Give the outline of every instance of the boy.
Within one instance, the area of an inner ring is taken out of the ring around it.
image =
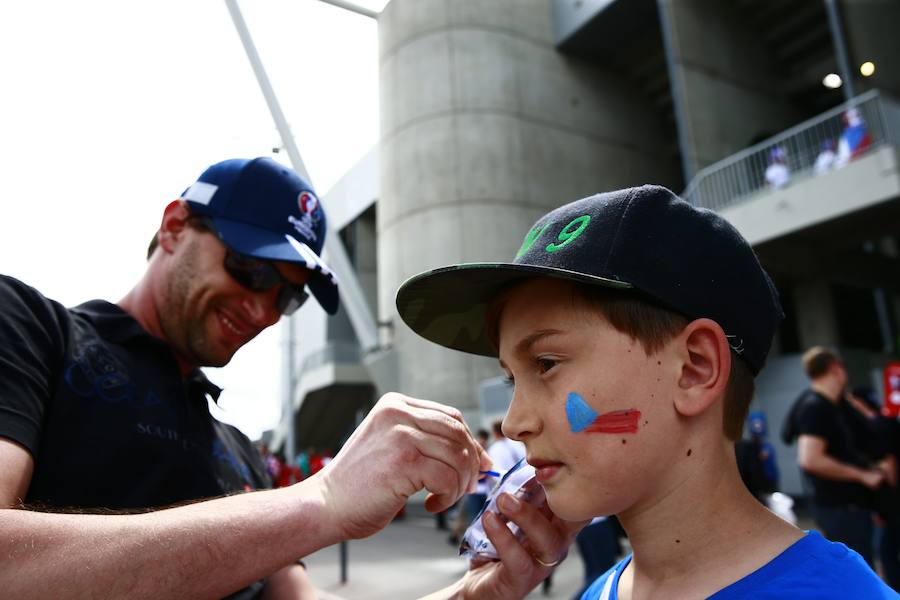
[[[502,429],[510,438],[522,441],[556,518],[577,521],[615,513],[629,536],[634,553],[601,577],[583,594],[585,599],[692,598],[871,598],[894,597],[856,553],[813,532],[803,532],[775,516],[752,497],[741,482],[733,453],[753,394],[753,378],[760,372],[783,313],[774,288],[749,245],[731,225],[710,211],[693,208],[662,187],[646,186],[586,198],[549,212],[528,232],[513,264],[455,265],[413,277],[400,288],[397,301],[400,316],[421,336],[447,347],[497,358],[516,390]],[[529,551],[530,540],[513,549],[510,536],[489,518],[485,528],[498,547],[502,562],[476,567],[444,595],[463,597],[515,597],[515,570],[532,579],[540,570],[526,570],[517,561],[525,549],[539,566],[552,566],[561,558]],[[546,552],[548,535],[562,536],[560,526],[532,520],[525,532]],[[501,499],[501,510],[516,514],[522,523],[526,508]]]

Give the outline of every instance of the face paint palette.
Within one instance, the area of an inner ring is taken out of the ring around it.
[[[536,506],[546,506],[546,497],[543,489],[535,477],[535,469],[522,459],[508,471],[504,475],[489,495],[483,507],[464,534],[458,553],[474,559],[500,560],[497,551],[487,536],[482,520],[485,512],[495,512],[518,539],[524,538],[524,534],[516,524],[508,521],[502,514],[497,506],[497,499],[501,493],[509,493],[523,502]]]

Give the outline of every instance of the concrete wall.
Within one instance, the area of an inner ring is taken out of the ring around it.
[[[399,389],[470,410],[476,406],[477,382],[499,373],[495,362],[446,351],[420,339],[398,321],[393,298],[401,281],[421,271],[455,262],[511,258],[531,224],[550,208],[596,192],[654,181],[665,183],[677,180],[677,164],[668,165],[661,153],[658,117],[639,95],[624,88],[621,79],[599,67],[561,56],[554,48],[550,0],[392,0],[379,18],[381,108],[381,191],[378,209],[379,295],[382,319],[392,319],[395,325],[395,347],[399,354]]]
[[[860,93],[873,87],[889,91],[896,96],[900,96],[900,66],[897,62],[897,58],[900,54],[900,35],[897,28],[900,23],[900,3],[895,0],[844,0],[840,5],[849,48],[850,69],[854,71],[856,92]],[[876,66],[876,73],[870,78],[861,77],[858,70],[860,64],[867,60],[874,62]]]
[[[693,172],[750,145],[761,132],[775,133],[802,120],[802,116],[789,105],[784,94],[780,92],[777,73],[764,45],[753,30],[749,28],[733,3],[714,0],[666,0],[672,33],[675,74],[683,91],[684,113],[688,149],[685,158]]]

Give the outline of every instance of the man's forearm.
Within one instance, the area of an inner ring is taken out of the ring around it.
[[[293,560],[337,541],[340,535],[329,519],[315,480],[278,490],[243,494],[140,515],[95,515],[42,513],[24,510],[0,510],[0,587],[4,596],[17,598],[118,597],[141,598],[220,598],[272,573]]]
[[[839,481],[844,481],[856,483],[860,483],[865,472],[866,471],[853,465],[839,461],[825,454],[810,459],[801,465],[808,473],[827,479]]]

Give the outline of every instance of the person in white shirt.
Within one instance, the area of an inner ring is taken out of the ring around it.
[[[777,189],[785,187],[790,181],[791,177],[791,173],[786,161],[786,153],[782,147],[776,146],[770,151],[770,163],[765,172],[765,179],[767,187]]]
[[[827,139],[822,142],[820,152],[817,157],[814,166],[814,172],[816,175],[820,175],[835,167],[835,163],[836,155],[834,149],[834,143],[832,139]]]
[[[502,475],[504,473],[525,457],[525,448],[524,443],[507,438],[502,431],[502,421],[499,420],[494,422],[492,428],[493,430],[494,440],[488,448],[488,454],[492,461],[492,469]]]

